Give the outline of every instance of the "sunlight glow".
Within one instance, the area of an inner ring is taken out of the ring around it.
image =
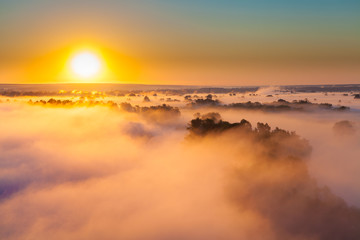
[[[74,73],[80,77],[84,78],[88,78],[93,77],[97,74],[98,74],[101,68],[101,62],[98,56],[91,52],[82,52],[77,54],[72,58],[71,63],[71,67]]]

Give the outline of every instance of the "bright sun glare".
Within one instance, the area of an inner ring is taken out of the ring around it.
[[[71,63],[71,67],[75,74],[83,78],[89,78],[94,76],[100,71],[101,67],[101,63],[99,58],[96,54],[89,52],[82,52],[77,54],[72,58]]]

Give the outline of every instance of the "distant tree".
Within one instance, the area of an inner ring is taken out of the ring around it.
[[[215,123],[217,123],[222,119],[220,114],[216,112],[211,112],[207,113],[201,116],[197,116],[204,120],[206,119],[210,119],[214,120]],[[199,112],[198,114],[200,115]]]
[[[257,124],[257,128],[256,129],[261,136],[270,136],[271,127],[266,123],[265,124],[263,123],[258,122]]]
[[[150,102],[150,98],[147,96],[145,96],[143,100],[145,102]]]
[[[191,95],[186,95],[184,98],[185,101],[191,101]]]

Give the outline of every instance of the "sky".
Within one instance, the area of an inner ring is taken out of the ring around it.
[[[89,48],[98,54],[106,66],[101,76],[91,81],[100,82],[191,85],[216,85],[229,86],[252,85],[308,84],[360,83],[360,2],[351,0],[313,0],[295,1],[275,0],[271,1],[259,0],[226,0],[220,1],[210,0],[184,1],[166,0],[126,0],[122,1],[108,0],[60,0],[56,1],[44,0],[0,0],[0,83],[48,83],[79,82],[84,81],[64,70],[72,55],[81,49]]]

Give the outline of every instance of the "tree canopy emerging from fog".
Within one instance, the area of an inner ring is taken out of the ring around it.
[[[304,111],[327,110],[337,110],[341,111],[345,110],[349,110],[349,107],[343,106],[338,106],[334,107],[332,104],[326,103],[313,103],[307,100],[308,99],[296,101],[289,102],[283,99],[270,103],[251,102],[251,101],[246,102],[242,102],[227,104],[223,104],[217,99],[213,99],[208,95],[205,99],[199,98],[194,100],[187,105],[192,108],[211,107],[229,109],[235,109],[256,110],[267,111],[271,112],[294,111]]]
[[[360,239],[360,209],[348,206],[344,200],[334,194],[326,187],[320,187],[308,172],[307,162],[311,152],[311,148],[307,140],[301,138],[295,133],[276,128],[273,131],[267,123],[258,123],[255,128],[245,119],[235,123],[231,123],[213,118],[214,113],[207,115],[199,115],[191,121],[188,127],[190,139],[211,139],[220,145],[227,141],[235,146],[239,141],[248,146],[247,151],[240,147],[237,153],[239,166],[235,171],[235,180],[231,181],[228,193],[233,204],[238,207],[238,211],[248,211],[249,209],[258,213],[267,219],[278,235],[278,239],[304,239],[331,240],[346,239],[351,240]],[[254,158],[244,158],[243,154],[253,152]],[[344,122],[337,125],[349,125]]]

